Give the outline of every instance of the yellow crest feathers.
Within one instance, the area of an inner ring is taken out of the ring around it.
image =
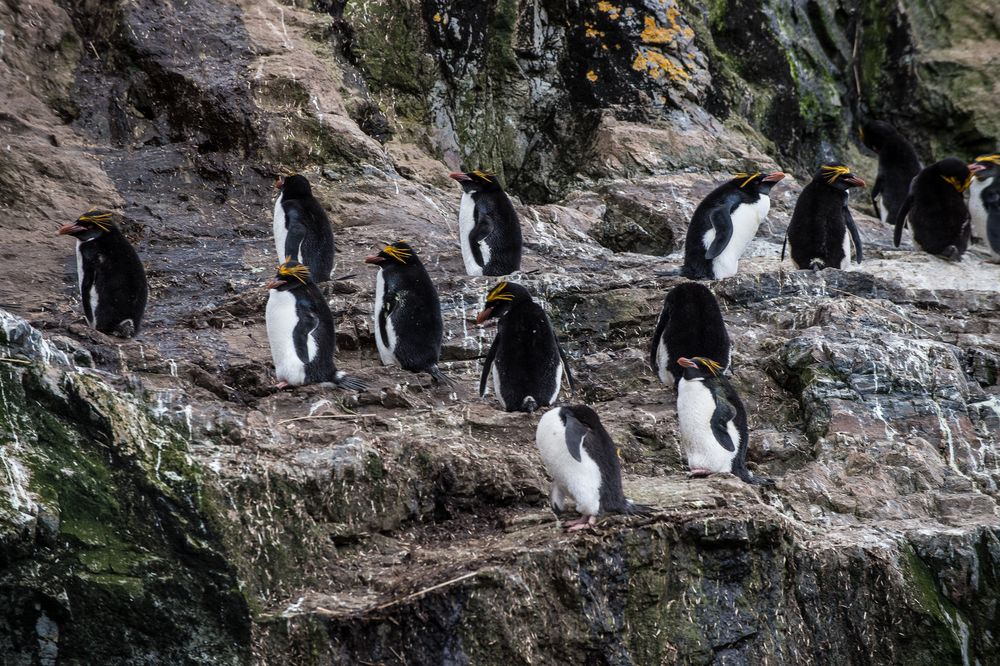
[[[79,221],[92,223],[104,231],[109,231],[111,226],[110,222],[112,216],[110,212],[102,211],[96,209],[92,209],[79,217]]]
[[[738,187],[743,188],[757,177],[761,175],[761,172],[756,172],[750,173],[744,172],[740,172],[733,174],[733,179],[744,179],[742,183]]]
[[[998,165],[1000,165],[1000,154],[993,154],[989,155],[982,155],[975,158],[975,162],[986,162]]]
[[[412,252],[407,248],[403,247],[399,247],[395,244],[391,244],[386,246],[382,251],[392,257],[401,263],[405,264],[408,258],[412,257]],[[405,241],[399,241],[396,243],[402,243]]]
[[[474,170],[470,174],[482,180],[490,180],[493,174],[479,170]]]
[[[696,357],[691,359],[702,365],[711,372],[716,377],[722,369],[722,366],[714,360],[704,357]]]
[[[310,275],[308,267],[304,265],[289,266],[290,261],[290,257],[285,261],[287,262],[281,264],[278,269],[278,274],[282,276],[286,276],[294,278],[305,284],[307,279]]]
[[[821,167],[821,171],[826,178],[828,183],[832,184],[840,177],[850,174],[850,168],[842,165],[825,165]]]
[[[506,300],[508,301],[513,300],[513,294],[505,293],[508,285],[507,281],[503,281],[490,290],[486,298],[487,302],[502,300]]]
[[[942,175],[941,178],[950,184],[960,193],[965,192],[971,184],[973,177],[972,173],[970,172],[964,181],[964,182],[953,176],[946,176]]]

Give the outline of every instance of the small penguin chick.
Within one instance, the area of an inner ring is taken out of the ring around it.
[[[450,174],[461,186],[463,191],[459,215],[459,230],[463,261],[468,275],[477,276],[485,275],[500,276],[517,271],[520,267],[523,242],[519,219],[509,199],[495,175],[476,170],[467,173],[459,172]]]
[[[438,293],[428,273],[411,245],[403,240],[386,245],[378,254],[366,258],[364,262],[378,267],[373,317],[376,345],[383,365],[396,365],[413,373],[428,372],[434,382],[454,386],[454,382],[438,368],[443,337],[443,321]]]
[[[265,285],[269,292],[266,308],[266,326],[279,389],[313,383],[329,382],[343,389],[362,391],[367,389],[362,381],[338,370],[334,362],[335,344],[335,332],[333,316],[325,299],[312,279],[307,266],[288,259],[278,267],[276,275]]]
[[[737,393],[728,380],[721,375],[721,366],[710,358],[679,358],[677,363],[685,369],[678,387],[677,412],[681,438],[691,476],[699,477],[717,473],[732,473],[747,483],[766,484],[771,481],[753,476],[745,466],[749,432],[745,408]]]
[[[852,244],[858,264],[863,260],[863,252],[859,233],[848,205],[848,190],[853,187],[864,187],[866,183],[846,166],[839,163],[830,163],[820,167],[800,195],[787,230],[781,257],[783,262],[787,246],[797,268],[818,270],[829,267],[844,269],[849,268]]]
[[[559,343],[552,325],[543,309],[522,285],[504,281],[493,287],[487,294],[484,308],[475,321],[481,325],[491,319],[498,319],[497,332],[485,359],[480,381],[480,396],[485,398],[488,378],[492,377],[494,391],[503,408],[507,411],[532,412],[539,407],[555,404],[560,393],[562,373],[565,369],[571,392],[575,386],[566,356]]]
[[[148,284],[143,265],[134,248],[121,233],[108,211],[94,209],[82,215],[73,223],[61,226],[58,235],[72,235],[76,240],[78,284],[85,317],[90,325],[99,331],[125,338],[131,338],[140,330],[148,297]]]
[[[649,507],[635,503],[625,497],[622,486],[621,468],[617,447],[594,410],[584,404],[553,408],[542,416],[536,429],[536,444],[552,481],[550,499],[553,510],[559,515],[564,511],[566,497],[572,497],[581,518],[562,523],[571,532],[595,525],[597,516],[607,513],[616,513],[645,515],[653,510]]]
[[[779,171],[766,174],[759,172],[735,174],[732,179],[716,188],[703,199],[693,214],[685,239],[685,257],[680,274],[691,279],[722,279],[737,274],[739,261],[770,209],[770,191],[775,184],[784,178],[785,174]]]

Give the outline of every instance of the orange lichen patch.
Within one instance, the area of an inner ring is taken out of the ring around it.
[[[645,71],[652,79],[659,79],[666,76],[672,81],[686,81],[691,77],[684,68],[674,63],[660,52],[650,49],[643,49],[638,52],[632,66],[635,71]]]
[[[654,17],[650,16],[644,16],[644,28],[639,38],[645,43],[660,44],[668,44],[674,41],[677,31],[672,28],[658,26]]]
[[[440,13],[436,13],[433,17],[434,21],[439,23],[442,21],[442,17]]]
[[[592,24],[586,22],[585,27],[585,33],[586,37],[591,38],[600,38],[605,36],[605,32],[595,29]]]
[[[586,78],[592,82],[596,82],[598,80],[598,76],[593,70],[589,70],[586,75]]]
[[[620,8],[605,0],[602,0],[597,3],[597,9],[606,13],[607,13],[612,20],[616,20],[620,14]]]

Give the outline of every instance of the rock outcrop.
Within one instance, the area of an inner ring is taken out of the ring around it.
[[[0,655],[10,664],[649,663],[991,663],[999,660],[1000,511],[1000,268],[972,252],[958,265],[891,244],[890,229],[871,217],[864,196],[852,201],[865,243],[866,262],[847,271],[798,272],[778,256],[800,185],[792,176],[775,188],[771,215],[733,278],[712,283],[734,342],[733,379],[750,412],[750,467],[777,480],[774,488],[752,488],[732,478],[685,479],[671,388],[660,385],[646,367],[646,346],[666,290],[680,280],[656,273],[678,266],[687,221],[701,197],[732,170],[779,167],[804,178],[818,161],[837,156],[868,176],[875,163],[854,141],[853,122],[866,114],[887,118],[910,132],[925,158],[950,152],[967,156],[996,146],[997,13],[990,3],[690,2],[350,2],[6,0],[0,3],[1,240],[7,273],[0,289]],[[533,444],[536,416],[504,413],[475,394],[481,362],[493,333],[472,323],[491,280],[465,277],[456,239],[459,193],[446,174],[458,166],[491,168],[504,176],[522,219],[526,251],[519,280],[543,301],[571,357],[582,400],[595,408],[620,447],[628,496],[658,508],[651,518],[609,518],[592,534],[563,535],[546,506],[547,481]],[[276,264],[270,237],[271,179],[281,167],[305,172],[334,221],[339,247],[336,280],[326,292],[338,320],[338,364],[373,387],[357,396],[320,385],[275,393],[263,318],[264,284]],[[361,261],[372,249],[399,237],[415,242],[440,292],[445,323],[444,366],[459,386],[452,391],[379,364],[370,324],[374,281]],[[94,204],[116,209],[145,262],[152,289],[146,329],[133,341],[92,332],[80,317],[72,246],[54,230]]]

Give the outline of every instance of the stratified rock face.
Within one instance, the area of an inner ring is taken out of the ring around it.
[[[888,227],[869,217],[864,195],[851,202],[866,244],[863,266],[800,273],[778,259],[801,179],[821,159],[840,158],[868,176],[875,161],[857,152],[852,123],[865,113],[883,116],[909,130],[924,155],[992,149],[996,134],[996,15],[990,3],[683,2],[384,2],[220,0],[97,2],[0,2],[0,124],[10,145],[0,142],[0,249],[7,271],[0,287],[0,655],[13,664],[154,664],[829,663],[986,664],[1000,661],[1000,489],[1000,268],[972,252],[958,265],[892,245]],[[607,518],[597,533],[564,535],[546,508],[547,480],[533,444],[537,415],[507,414],[475,390],[494,330],[473,325],[491,280],[465,277],[456,235],[460,193],[447,172],[458,167],[495,169],[513,194],[525,237],[522,282],[545,308],[569,354],[580,400],[596,408],[621,450],[627,495],[659,509],[652,518]],[[733,278],[712,283],[734,344],[732,379],[749,409],[751,468],[776,486],[757,489],[727,477],[687,480],[673,396],[647,369],[648,340],[677,266],[689,218],[702,197],[735,171],[774,168],[791,172],[773,191],[771,213]],[[337,228],[338,265],[327,295],[337,318],[338,365],[373,387],[357,395],[322,385],[275,393],[263,317],[266,278],[275,269],[271,234],[272,177],[286,167],[306,174]],[[455,390],[379,364],[372,332],[373,275],[361,260],[374,249],[400,237],[415,244],[440,293],[445,326],[442,364]],[[147,325],[137,340],[109,339],[81,323],[72,242],[53,231],[92,205],[114,208],[146,264],[152,290]]]

